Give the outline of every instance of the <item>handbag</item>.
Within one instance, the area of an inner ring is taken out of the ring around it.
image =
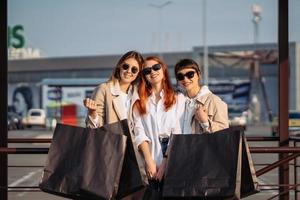
[[[125,155],[122,170],[119,185],[119,189],[116,198],[120,199],[127,196],[131,194],[133,194],[133,196],[137,196],[134,193],[142,189],[147,185],[148,185],[148,181],[145,170],[145,166],[144,166],[142,158],[139,152],[134,144],[134,138],[132,134],[129,129],[128,122],[127,120],[122,120],[119,125],[122,127],[123,133],[127,138]],[[139,195],[139,193],[136,194]]]
[[[259,191],[255,172],[246,139],[241,129],[236,129],[230,128],[210,134],[173,135],[170,142],[167,167],[166,169],[165,178],[163,189],[163,196],[171,198],[188,198],[221,199],[239,199],[248,195],[256,193]]]
[[[112,134],[109,129],[116,131],[119,129],[119,133],[123,133],[118,123],[107,125],[106,129],[91,129],[60,124],[56,126],[45,166],[39,186],[42,191],[72,199],[96,199],[94,198],[112,199],[117,193],[125,154],[126,144],[126,136],[122,134]]]

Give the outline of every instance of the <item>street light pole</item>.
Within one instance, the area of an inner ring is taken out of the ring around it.
[[[168,1],[162,4],[154,4],[152,3],[148,5],[150,6],[157,9],[158,11],[158,44],[159,50],[158,48],[159,57],[160,55],[161,59],[163,59],[162,46],[162,36],[161,38],[162,30],[161,32],[162,28],[162,19],[163,21],[162,13],[162,9],[168,5],[169,5],[173,2],[169,1]]]
[[[259,41],[259,23],[262,19],[261,15],[262,11],[262,7],[258,4],[253,4],[251,8],[252,10],[253,16],[254,32],[254,44],[256,48],[256,45]]]
[[[258,4],[254,4],[251,6],[252,14],[253,12],[253,17],[252,21],[254,26],[254,33],[253,38],[254,50],[253,59],[251,67],[251,71],[252,75],[251,79],[251,99],[252,109],[254,117],[254,123],[260,122],[261,121],[261,117],[262,111],[261,113],[260,96],[261,98],[259,91],[260,80],[259,82],[260,75],[260,71],[259,67],[260,64],[258,58],[257,49],[257,45],[259,41],[259,23],[262,19],[261,15],[262,9],[260,5]]]
[[[202,2],[203,4],[202,9],[203,7],[203,12],[202,10],[203,16],[203,29],[202,27],[203,35],[202,33],[203,39],[203,72],[203,83],[208,86],[209,71],[208,66],[208,54],[207,37],[207,30],[206,25],[207,27],[206,20],[207,22],[206,16],[206,12],[207,8],[206,4],[206,0],[203,0]]]

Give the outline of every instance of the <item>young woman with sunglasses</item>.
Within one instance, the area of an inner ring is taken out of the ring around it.
[[[106,82],[96,87],[94,91],[91,99],[87,98],[83,100],[84,105],[88,110],[88,115],[86,119],[86,123],[87,127],[92,128],[97,128],[102,126],[106,124],[110,124],[124,119],[128,119],[129,127],[131,132],[133,133],[133,126],[132,113],[134,102],[139,98],[137,85],[140,72],[144,63],[144,60],[141,54],[135,51],[129,51],[122,56],[119,60],[116,66],[110,79]],[[143,190],[140,190],[121,199],[124,200],[140,199],[141,196],[143,196]],[[145,174],[141,175],[144,176]]]
[[[96,87],[93,93],[92,98],[85,98],[83,102],[85,107],[88,109],[88,115],[86,119],[86,123],[87,127],[93,128],[97,128],[102,126],[108,124],[116,122],[120,120],[127,119],[131,123],[132,121],[132,106],[136,99],[138,99],[137,86],[137,79],[140,71],[144,62],[143,58],[141,54],[135,51],[129,51],[122,56],[119,60],[116,66],[110,79],[106,82]],[[129,123],[130,127],[133,125]]]
[[[164,157],[169,138],[171,134],[181,134],[180,118],[184,111],[185,96],[180,93],[178,95],[173,89],[170,81],[166,64],[157,57],[149,57],[145,59],[145,64],[142,71],[141,82],[139,88],[139,93],[140,99],[135,102],[133,114],[134,129],[136,144],[142,154],[145,161],[146,173],[148,177],[150,185],[159,185],[164,173],[166,163],[166,159]]]
[[[198,65],[194,60],[190,59],[181,59],[175,66],[175,75],[178,83],[186,92],[186,96],[185,111],[181,122],[183,131],[184,134],[197,133],[212,133],[229,127],[228,113],[227,108],[227,104],[223,101],[217,96],[211,92],[207,86],[200,84],[201,78],[201,73],[200,69]]]

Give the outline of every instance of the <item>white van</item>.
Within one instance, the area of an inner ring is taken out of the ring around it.
[[[39,126],[46,127],[46,115],[44,110],[42,109],[38,109],[34,108],[36,109],[30,109],[28,112],[27,116],[22,119],[22,123],[24,127],[28,127],[30,128],[32,126]]]

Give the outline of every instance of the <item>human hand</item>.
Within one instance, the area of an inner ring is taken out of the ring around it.
[[[84,106],[88,109],[89,113],[89,115],[91,115],[94,119],[96,115],[96,110],[97,106],[95,101],[89,98],[85,98],[83,101]]]
[[[151,158],[148,160],[146,160],[146,173],[149,179],[155,179],[157,171],[156,165],[155,161]]]
[[[208,114],[206,108],[202,105],[200,104],[198,108],[195,113],[195,115],[196,119],[201,123],[205,123],[208,122]]]
[[[167,158],[164,158],[160,166],[159,167],[156,175],[156,179],[160,182],[162,179],[164,175],[167,163]]]

